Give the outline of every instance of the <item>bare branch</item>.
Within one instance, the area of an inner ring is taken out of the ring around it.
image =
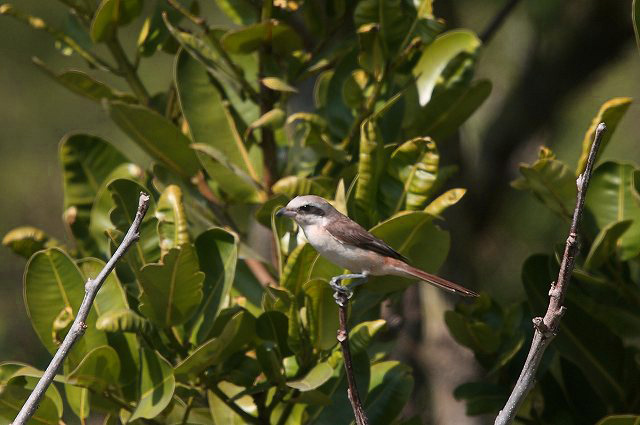
[[[502,25],[507,16],[510,14],[517,4],[518,4],[519,0],[507,0],[506,4],[502,7],[479,37],[484,45],[485,44],[488,43]]]
[[[336,302],[339,307],[339,329],[337,335],[337,339],[341,346],[348,384],[348,397],[351,403],[357,425],[368,425],[368,421],[361,402],[353,370],[353,366],[349,344],[347,325],[347,312],[349,296],[348,293],[336,291],[335,294]]]
[[[38,408],[38,404],[53,380],[57,371],[67,356],[73,345],[84,333],[87,327],[85,323],[96,295],[107,277],[111,272],[130,246],[139,239],[139,230],[142,220],[148,209],[150,196],[141,192],[137,212],[134,220],[127,232],[122,242],[113,255],[95,279],[88,279],[85,285],[85,295],[71,327],[50,363],[15,419],[13,425],[25,425]]]
[[[544,317],[537,317],[533,319],[535,331],[531,347],[521,373],[511,394],[505,405],[496,418],[495,425],[506,425],[511,423],[515,418],[521,404],[535,383],[535,375],[545,350],[557,333],[562,316],[566,309],[562,304],[567,290],[578,250],[578,228],[583,211],[587,191],[600,143],[606,128],[605,123],[600,123],[597,127],[593,143],[591,147],[585,171],[579,175],[576,182],[577,186],[577,196],[576,205],[559,272],[557,282],[552,282],[549,293],[550,299],[548,307]]]

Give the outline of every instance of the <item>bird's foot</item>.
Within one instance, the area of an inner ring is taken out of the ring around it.
[[[353,289],[361,284],[366,282],[368,277],[366,274],[346,274],[333,277],[329,283],[330,287],[334,290],[334,298],[339,306],[344,307],[348,301],[348,300],[352,298],[354,292]],[[349,285],[344,286],[339,283],[345,279],[359,279]]]

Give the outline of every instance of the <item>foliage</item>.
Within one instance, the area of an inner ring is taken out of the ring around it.
[[[86,334],[75,347],[40,406],[33,423],[57,423],[63,414],[61,387],[72,412],[82,420],[101,413],[107,423],[217,423],[349,423],[352,418],[340,352],[336,345],[337,313],[327,280],[340,271],[303,242],[295,225],[274,217],[273,212],[296,194],[321,194],[429,272],[436,272],[449,251],[449,236],[435,218],[464,195],[464,189],[443,190],[452,168],[441,167],[438,148],[489,96],[491,83],[472,79],[481,42],[470,30],[444,31],[444,24],[433,16],[430,2],[364,0],[353,2],[316,0],[279,2],[217,1],[220,7],[236,25],[231,29],[207,26],[195,2],[124,0],[60,1],[69,11],[68,26],[57,29],[9,4],[0,5],[0,14],[11,16],[51,35],[63,53],[79,55],[91,70],[54,71],[39,60],[35,63],[55,81],[78,95],[100,103],[111,120],[155,162],[144,170],[107,141],[88,134],[70,134],[59,143],[64,190],[64,219],[73,240],[65,247],[36,228],[18,228],[6,236],[3,243],[28,260],[24,281],[25,303],[36,334],[52,354],[67,331],[84,293],[83,281],[96,275],[131,223],[140,190],[152,194],[151,207],[141,226],[141,238],[109,277],[93,305]],[[411,393],[414,383],[409,366],[388,359],[387,349],[375,339],[386,325],[377,315],[383,299],[396,298],[411,281],[378,278],[360,290],[352,303],[350,321],[355,371],[371,424],[395,423]],[[0,372],[0,419],[10,422],[41,371],[20,363],[1,363]],[[175,58],[170,87],[150,94],[136,71],[143,60],[164,53]],[[121,27],[141,24],[133,61],[120,43]],[[492,336],[487,354],[508,359],[514,343],[503,345]],[[122,92],[99,80],[106,72],[125,80],[131,92]],[[507,312],[512,322],[500,332],[514,338],[517,312]],[[275,243],[259,236],[258,226],[271,227]]]
[[[640,212],[640,168],[624,162],[607,161],[598,164],[594,171],[587,195],[585,215],[580,231],[581,250],[564,303],[566,310],[557,335],[539,370],[537,384],[519,411],[517,416],[525,423],[599,424],[634,423],[638,418],[632,415],[604,416],[613,413],[637,412],[640,408],[638,381],[640,377],[638,336],[640,332],[640,290],[639,283],[640,235],[638,231]],[[454,338],[461,344],[470,348],[486,372],[482,381],[464,384],[455,391],[456,397],[466,400],[468,415],[498,413],[518,376],[530,345],[532,334],[531,317],[544,315],[549,301],[548,290],[557,275],[564,245],[559,242],[552,253],[531,255],[522,267],[522,279],[527,301],[502,307],[485,295],[471,305],[460,305],[446,316],[447,324]],[[515,188],[529,192],[568,224],[574,211],[576,192],[575,179],[582,172],[595,126],[587,130],[577,171],[573,172],[569,165],[557,159],[549,148],[541,148],[539,158],[533,163],[519,166],[522,176],[512,183]],[[616,98],[604,103],[594,120],[613,120],[614,128],[630,104],[629,98]]]

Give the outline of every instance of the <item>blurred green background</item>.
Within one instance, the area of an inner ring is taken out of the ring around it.
[[[464,127],[458,137],[442,146],[445,163],[461,163],[461,171],[453,185],[470,188],[462,203],[447,213],[454,248],[443,273],[466,286],[490,292],[495,298],[506,300],[521,297],[520,271],[523,260],[532,253],[546,250],[566,237],[566,224],[526,194],[510,189],[509,182],[518,176],[518,163],[534,161],[539,145],[550,146],[561,159],[575,165],[581,148],[582,138],[598,108],[605,100],[618,96],[640,97],[640,55],[634,42],[631,24],[631,0],[577,0],[573,1],[522,0],[484,49],[477,76],[491,79],[494,89],[489,99]],[[0,235],[19,225],[33,225],[62,240],[67,239],[62,221],[62,188],[57,156],[58,142],[68,132],[89,131],[106,138],[144,166],[149,160],[109,121],[100,106],[76,96],[53,82],[32,64],[31,56],[40,57],[54,69],[81,65],[77,58],[62,55],[49,36],[3,16],[0,20],[0,191],[3,200],[0,212]],[[22,298],[22,274],[25,262],[4,248],[0,249],[0,360],[13,359],[44,367],[49,359],[28,322]],[[495,0],[439,1],[435,3],[436,15],[446,19],[448,28],[467,27],[480,33],[504,2]],[[636,101],[627,113],[604,157],[640,163],[640,106]],[[160,54],[143,63],[141,74],[152,92],[168,86],[171,75],[171,56]],[[16,0],[16,6],[43,18],[53,26],[62,24],[64,8],[54,1]],[[141,23],[137,20],[123,31],[124,46],[133,48]],[[199,2],[210,23],[223,23],[212,0]],[[109,81],[113,86],[125,89],[119,81]],[[94,72],[102,80],[104,75]]]

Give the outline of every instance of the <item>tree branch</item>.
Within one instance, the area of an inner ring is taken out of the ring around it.
[[[89,314],[93,302],[104,281],[114,268],[116,264],[126,252],[129,247],[139,239],[139,230],[141,222],[149,206],[149,195],[141,192],[137,212],[134,220],[120,245],[100,273],[95,279],[88,279],[85,285],[85,295],[71,327],[47,368],[15,419],[13,425],[25,425],[38,408],[38,404],[53,380],[56,372],[67,356],[73,345],[84,333],[87,327],[85,322]]]
[[[353,369],[353,365],[351,355],[349,344],[347,325],[347,312],[349,296],[345,293],[336,291],[334,296],[339,307],[339,329],[337,335],[337,339],[341,346],[348,384],[348,397],[351,403],[357,425],[368,425],[368,420],[364,411],[359,395]]]
[[[502,25],[507,16],[510,14],[517,4],[518,4],[519,0],[508,0],[495,16],[479,37],[483,44],[487,44],[495,34]]]
[[[605,123],[600,123],[597,127],[593,143],[591,147],[585,171],[577,179],[577,196],[576,205],[559,272],[557,282],[552,282],[549,293],[550,299],[548,307],[544,317],[537,317],[533,319],[535,332],[530,350],[518,380],[504,407],[499,413],[494,425],[506,425],[511,423],[515,418],[521,404],[535,383],[535,375],[545,350],[557,333],[561,319],[566,309],[562,304],[567,290],[578,250],[578,228],[583,211],[588,186],[601,140],[606,128]]]

